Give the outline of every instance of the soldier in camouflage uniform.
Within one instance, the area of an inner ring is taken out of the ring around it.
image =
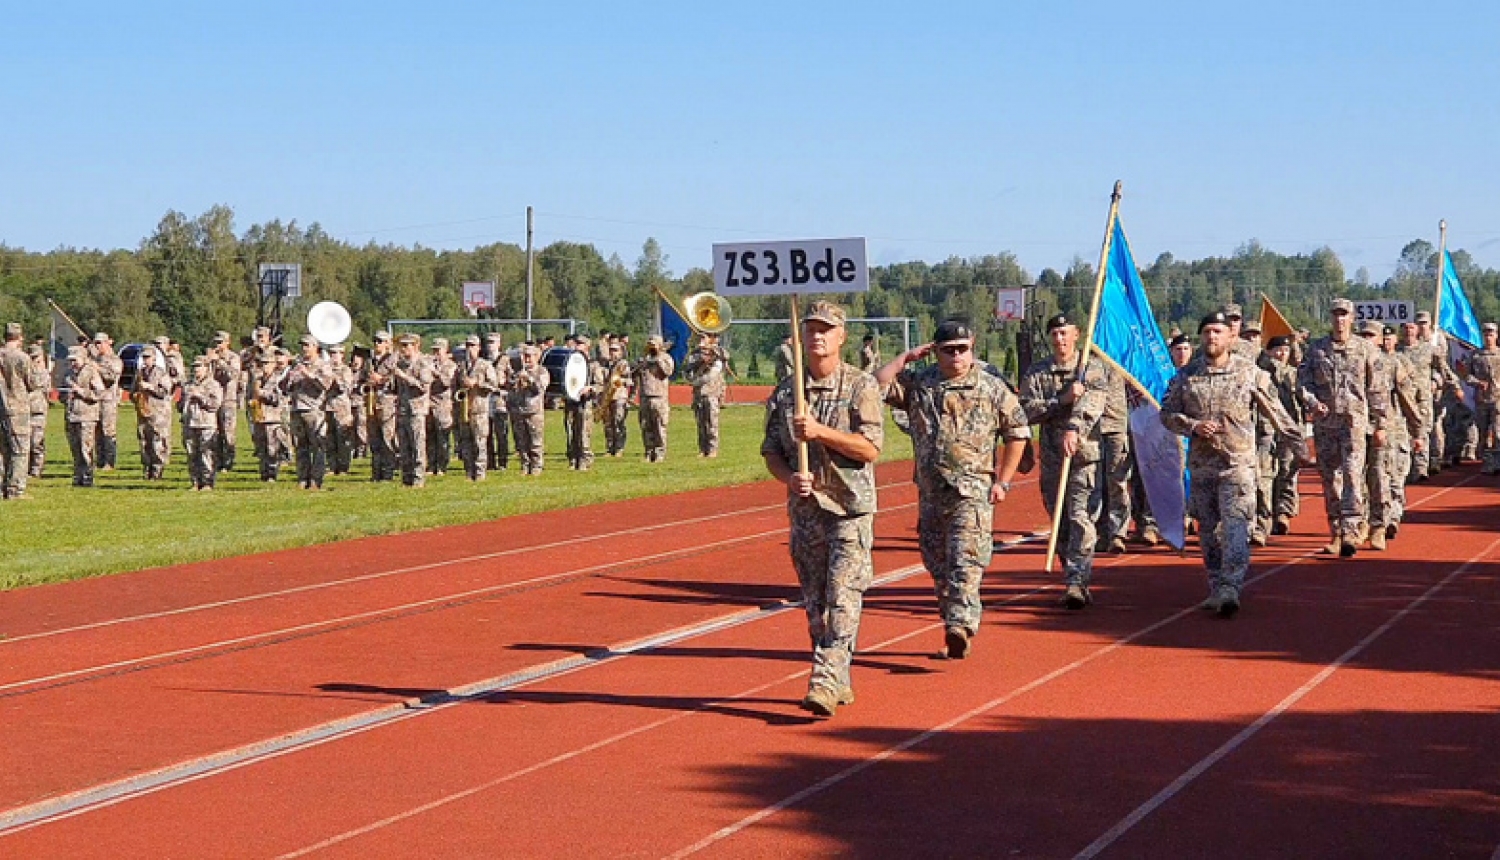
[[[1416,372],[1413,380],[1417,388],[1419,408],[1423,410],[1427,443],[1420,452],[1414,449],[1413,464],[1413,478],[1423,482],[1440,471],[1444,454],[1446,406],[1445,396],[1458,389],[1459,380],[1449,363],[1446,343],[1435,337],[1431,327],[1431,314],[1424,310],[1416,314],[1415,323],[1403,326],[1405,341],[1403,349]]]
[[[240,387],[247,423],[251,429],[253,452],[258,462],[264,460],[264,451],[262,447],[262,439],[257,435],[251,391],[260,388],[259,381],[262,371],[261,356],[274,353],[269,327],[260,326],[253,330],[251,337],[252,342],[239,353],[242,375]]]
[[[1469,363],[1469,375],[1467,381],[1474,386],[1476,403],[1475,421],[1478,432],[1483,475],[1500,474],[1500,441],[1496,438],[1500,431],[1500,349],[1497,345],[1497,334],[1500,330],[1494,322],[1483,323],[1482,332],[1483,347],[1471,355]]]
[[[580,335],[575,338],[575,349],[586,357],[586,383],[580,390],[578,400],[564,399],[565,426],[567,437],[567,455],[571,469],[585,471],[590,469],[594,460],[592,448],[592,437],[595,407],[602,394],[606,371],[602,365],[593,358],[588,337]]]
[[[637,382],[640,409],[639,418],[646,461],[651,462],[661,462],[665,458],[667,442],[667,428],[670,416],[669,401],[669,383],[676,364],[658,335],[648,338],[646,354],[636,365],[634,372]]]
[[[625,358],[622,344],[617,340],[610,344],[607,382],[603,396],[607,399],[605,425],[607,453],[612,457],[620,457],[628,440],[628,425],[627,420],[629,404],[634,381],[629,362]]]
[[[1392,461],[1387,464],[1386,475],[1392,514],[1387,521],[1384,537],[1388,540],[1396,538],[1406,505],[1405,487],[1410,473],[1414,449],[1425,448],[1426,440],[1420,433],[1425,427],[1425,420],[1418,402],[1415,381],[1416,373],[1406,353],[1398,352],[1396,335],[1393,327],[1385,326],[1382,330],[1381,346],[1383,355],[1391,371],[1391,403],[1397,407],[1404,419],[1389,422],[1391,437],[1387,447]],[[1376,543],[1372,533],[1372,547]]]
[[[118,418],[121,392],[120,383],[124,368],[123,362],[115,353],[112,340],[107,333],[97,332],[93,339],[92,358],[106,387],[105,395],[100,399],[100,420],[96,445],[96,468],[100,471],[113,471],[117,463],[118,439]]]
[[[1105,408],[1100,420],[1100,441],[1099,488],[1101,509],[1097,527],[1099,533],[1095,550],[1122,553],[1126,551],[1125,534],[1132,515],[1130,487],[1132,470],[1132,461],[1128,422],[1129,410],[1124,376],[1106,364],[1100,363],[1106,382]]]
[[[192,367],[193,380],[183,388],[182,407],[183,411],[182,432],[191,486],[195,491],[212,490],[215,484],[218,416],[224,392],[214,377],[211,357],[203,356],[194,360]]]
[[[349,472],[353,455],[357,442],[355,423],[355,413],[364,408],[357,395],[355,373],[345,362],[345,347],[341,344],[335,344],[329,348],[328,364],[331,376],[331,381],[324,403],[325,422],[327,427],[325,455],[329,471],[335,475],[343,475]]]
[[[325,401],[334,381],[334,373],[326,360],[321,357],[319,340],[310,333],[300,339],[301,356],[282,378],[280,387],[287,396],[290,409],[290,425],[296,451],[296,471],[299,484],[303,489],[321,490],[327,466],[328,431]]]
[[[1366,442],[1366,485],[1368,537],[1371,549],[1385,551],[1388,535],[1393,537],[1400,517],[1400,510],[1393,492],[1391,475],[1400,459],[1399,447],[1409,438],[1409,433],[1420,431],[1421,417],[1413,400],[1396,396],[1398,378],[1405,378],[1404,361],[1383,350],[1383,325],[1373,320],[1366,320],[1360,327],[1360,336],[1376,347],[1375,377],[1378,385],[1385,393],[1389,407],[1386,417],[1378,424],[1372,423]],[[1374,429],[1386,430],[1384,441],[1377,444],[1373,434]]]
[[[503,470],[508,468],[511,447],[508,402],[508,392],[515,369],[510,357],[503,348],[501,336],[497,333],[489,333],[486,340],[486,358],[493,364],[495,392],[490,401],[490,422],[489,445],[487,452],[488,468]]]
[[[4,343],[0,348],[0,458],[4,467],[0,479],[0,497],[7,499],[20,498],[25,492],[30,462],[31,429],[30,425],[31,395],[34,387],[32,363],[22,348],[24,337],[21,324],[9,323],[6,327]]]
[[[456,427],[458,438],[458,452],[468,478],[473,481],[485,480],[488,463],[487,451],[491,417],[489,403],[497,387],[494,368],[491,362],[481,356],[481,342],[477,334],[466,337],[464,357],[459,361],[455,377],[456,397],[462,396]]]
[[[144,477],[149,480],[161,480],[169,457],[173,383],[168,370],[159,364],[160,356],[157,350],[148,348],[142,351],[142,360],[135,379],[135,394],[137,409],[137,426]]]
[[[507,406],[514,437],[516,451],[524,475],[541,475],[544,463],[545,421],[545,398],[551,376],[546,368],[539,365],[541,350],[536,346],[527,344],[522,347],[522,368],[513,374],[507,394]]]
[[[693,389],[693,408],[696,421],[699,456],[711,458],[718,456],[720,429],[720,416],[726,389],[724,374],[727,356],[714,340],[704,339],[698,351],[688,356],[684,366],[684,372]]]
[[[1301,430],[1279,404],[1268,373],[1231,351],[1231,323],[1222,311],[1208,315],[1200,322],[1201,356],[1175,377],[1161,405],[1161,421],[1169,430],[1190,439],[1188,464],[1191,474],[1190,511],[1199,524],[1201,549],[1209,580],[1210,594],[1203,606],[1227,618],[1237,613],[1250,560],[1250,529],[1255,513],[1257,443],[1256,414],[1264,415],[1275,427],[1278,435],[1290,442],[1301,440]]]
[[[1065,605],[1070,609],[1081,609],[1092,601],[1090,586],[1095,544],[1095,499],[1100,451],[1100,421],[1107,400],[1107,380],[1101,362],[1092,361],[1081,367],[1077,345],[1078,329],[1073,321],[1061,313],[1046,322],[1052,355],[1036,362],[1027,370],[1021,382],[1020,399],[1029,423],[1040,427],[1042,501],[1050,517],[1060,502],[1065,506],[1056,546],[1063,563],[1066,584]],[[1067,487],[1059,488],[1063,459],[1072,458]]]
[[[450,351],[448,339],[435,338],[432,345],[431,354],[434,375],[429,395],[430,404],[427,428],[428,471],[433,474],[445,474],[452,457],[452,439],[454,434],[453,389],[457,366]]]
[[[863,595],[873,580],[873,522],[876,506],[874,463],[884,442],[879,388],[874,378],[840,359],[846,334],[844,309],[822,300],[809,305],[802,322],[807,363],[805,369],[806,415],[796,415],[792,378],[779,383],[767,403],[767,419],[761,453],[771,474],[788,486],[789,548],[802,592],[812,642],[813,668],[802,707],[817,715],[832,716],[839,705],[854,702],[850,666],[859,628]],[[807,444],[807,471],[798,472],[799,441]]]
[[[217,418],[216,442],[218,449],[215,456],[216,468],[221,471],[232,470],[236,461],[238,413],[241,397],[242,366],[240,356],[231,348],[229,332],[219,331],[214,334],[209,355],[212,363],[212,375],[221,388],[222,396]]]
[[[1373,424],[1373,440],[1379,445],[1386,443],[1384,425],[1389,400],[1381,387],[1374,345],[1353,334],[1354,309],[1351,300],[1340,298],[1331,302],[1331,333],[1311,343],[1299,371],[1298,381],[1304,405],[1313,422],[1318,469],[1322,476],[1326,515],[1333,540],[1323,551],[1349,558],[1357,552],[1367,509],[1364,497],[1366,438]]]
[[[1297,477],[1305,450],[1304,440],[1299,438],[1295,443],[1277,439],[1274,450],[1274,474],[1271,493],[1273,518],[1269,532],[1274,535],[1285,535],[1289,533],[1291,521],[1300,513],[1300,499],[1297,482]],[[1287,336],[1272,337],[1260,366],[1270,375],[1280,404],[1300,430],[1305,427],[1302,403],[1297,382],[1297,368],[1290,363],[1291,351],[1291,338]]]
[[[375,408],[367,423],[367,432],[372,464],[372,481],[378,482],[394,480],[398,465],[398,443],[397,420],[398,401],[394,373],[396,357],[392,350],[391,333],[379,330],[374,336],[372,353],[369,363],[364,369],[361,385],[373,392]]]
[[[429,394],[434,374],[432,360],[421,353],[420,336],[408,333],[401,336],[398,343],[398,357],[392,366],[391,375],[397,397],[397,455],[404,485],[411,487],[425,487],[426,465],[426,441],[425,436],[430,405]]]
[[[259,463],[259,477],[264,482],[273,483],[277,480],[283,459],[281,427],[287,397],[280,386],[281,376],[276,369],[277,357],[275,351],[268,350],[256,353],[256,369],[251,376],[250,388],[247,394],[252,424],[251,429],[254,446]]]
[[[41,477],[45,466],[46,447],[45,442],[49,408],[49,396],[52,385],[50,371],[43,348],[34,344],[28,351],[32,365],[32,375],[30,397],[30,456],[28,472],[29,477]]]
[[[1020,402],[1001,379],[981,370],[973,356],[974,333],[966,323],[949,319],[938,326],[933,343],[902,353],[876,372],[885,394],[885,403],[907,412],[916,461],[916,481],[919,491],[919,535],[923,562],[932,577],[945,630],[945,658],[964,659],[980,627],[982,608],[980,593],[983,575],[992,558],[994,506],[1004,501],[1031,434]],[[937,364],[918,370],[908,369],[909,363],[933,355]]]
[[[74,466],[73,485],[81,487],[94,486],[94,448],[99,418],[99,400],[105,395],[106,387],[97,369],[82,346],[69,347],[69,369],[63,384],[69,391],[66,415],[68,439]]]

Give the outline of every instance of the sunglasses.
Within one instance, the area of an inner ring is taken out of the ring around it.
[[[943,354],[949,356],[955,356],[967,353],[970,349],[969,344],[954,344],[950,345],[945,345],[938,347],[938,351]]]

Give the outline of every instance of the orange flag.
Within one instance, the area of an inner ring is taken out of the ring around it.
[[[1260,319],[1262,343],[1266,343],[1272,338],[1278,336],[1290,336],[1294,333],[1294,329],[1282,314],[1263,292],[1260,313]]]

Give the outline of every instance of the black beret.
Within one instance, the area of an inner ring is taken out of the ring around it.
[[[1180,344],[1187,344],[1191,345],[1191,340],[1185,333],[1179,333],[1171,339],[1169,346],[1174,347]]]
[[[1201,320],[1198,329],[1200,334],[1206,326],[1211,325],[1229,325],[1229,320],[1227,315],[1221,310],[1205,315]]]
[[[954,319],[947,319],[938,325],[934,338],[934,343],[940,344],[962,340],[974,340],[974,333],[965,321]]]
[[[1280,335],[1271,338],[1267,344],[1267,349],[1273,349],[1284,346],[1288,347],[1291,345],[1289,336]]]
[[[1075,324],[1065,314],[1060,313],[1047,320],[1046,329],[1049,332],[1057,328]]]

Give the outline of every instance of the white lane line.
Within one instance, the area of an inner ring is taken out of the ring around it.
[[[1436,593],[1472,568],[1474,564],[1490,555],[1500,543],[1499,537],[1483,550],[1452,571],[1321,670],[1300,687],[1197,763],[1075,855],[1075,860],[1089,860],[1108,848],[1137,824],[1174,797],[1217,763],[1231,754],[1273,721],[1299,702],[1401,621],[1432,598]]]
[[[432,713],[498,692],[508,691],[599,666],[682,641],[781,614],[802,606],[800,600],[769,608],[746,610],[615,647],[598,656],[580,656],[523,672],[473,683],[418,699],[409,700],[272,739],[195,758],[141,774],[79,790],[0,813],[0,837],[74,817],[140,797],[357,735],[366,731]],[[926,571],[917,563],[885,574],[872,583],[872,590]],[[1002,542],[1007,549],[1046,537],[1046,533],[1034,533]]]
[[[687,857],[730,837],[782,811],[820,793],[877,764],[925,742],[1051,681],[1064,676],[1139,639],[1180,620],[1201,612],[1194,606],[1182,610],[1080,658],[1029,683],[933,728],[907,739],[828,777],[713,833],[696,843],[669,855],[670,860]],[[1318,554],[1317,549],[1306,552],[1246,581],[1247,586],[1260,582]],[[1475,479],[1476,475],[1451,487],[1408,505],[1408,510],[1435,499]]]
[[[785,503],[751,507],[670,522],[594,534],[529,546],[459,557],[365,574],[166,610],[123,617],[0,639],[0,646],[120,625],[186,614],[368,581],[377,579],[473,562],[484,561],[644,533],[785,508]],[[910,480],[881,486],[876,489],[891,489],[910,485]]]

